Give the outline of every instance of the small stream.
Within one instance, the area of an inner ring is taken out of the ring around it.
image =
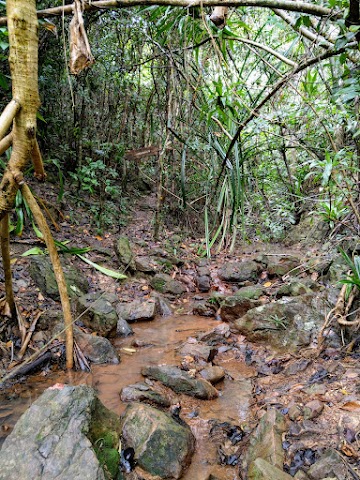
[[[92,373],[74,372],[68,374],[62,371],[33,375],[16,384],[10,389],[0,392],[0,446],[13,427],[20,416],[45,389],[56,382],[76,385],[86,384],[94,387],[104,405],[119,415],[125,410],[126,406],[120,399],[120,393],[123,387],[145,379],[140,373],[143,366],[164,364],[179,365],[181,360],[177,350],[188,337],[194,337],[217,326],[220,323],[212,318],[190,315],[176,315],[168,317],[157,317],[154,321],[132,324],[135,336],[114,339],[114,344],[122,357],[119,365],[92,365]],[[217,363],[230,373],[231,379],[227,378],[216,386],[220,393],[218,399],[206,401],[170,392],[175,404],[179,399],[182,407],[181,416],[190,426],[197,439],[197,448],[191,465],[183,477],[186,480],[206,480],[211,473],[224,480],[238,478],[235,474],[236,468],[216,465],[217,452],[209,437],[209,420],[217,419],[222,422],[228,421],[239,425],[244,423],[249,412],[249,397],[251,393],[251,385],[252,369],[228,353],[226,359],[222,357]]]

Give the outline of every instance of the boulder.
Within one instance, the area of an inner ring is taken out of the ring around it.
[[[342,480],[348,478],[348,471],[346,465],[343,461],[341,456],[336,450],[332,449],[327,449],[321,456],[309,469],[307,472],[308,477],[312,480],[324,479],[327,477],[334,478],[338,480]]]
[[[286,429],[285,420],[283,415],[275,409],[269,409],[261,419],[256,429],[251,433],[249,445],[246,460],[251,470],[253,464],[259,457],[282,471],[285,455],[282,445],[282,435]],[[255,480],[257,476],[251,477]],[[270,476],[269,478],[279,478]]]
[[[294,256],[290,255],[283,255],[281,256],[266,256],[268,274],[272,276],[277,276],[281,277],[289,273],[295,274],[297,269],[301,263],[299,259]]]
[[[121,392],[121,400],[124,402],[140,402],[142,401],[150,403],[159,405],[163,407],[169,407],[171,404],[170,400],[159,392],[142,381],[133,385],[129,385],[123,388]]]
[[[214,357],[217,351],[214,347],[211,347],[203,343],[195,341],[188,341],[182,345],[180,349],[180,356],[190,356],[197,360],[201,359],[207,362],[211,361]]]
[[[144,300],[139,299],[129,303],[121,303],[116,306],[116,312],[119,317],[129,322],[146,321],[153,320],[156,314],[157,304],[156,299]]]
[[[120,360],[118,355],[115,349],[108,339],[103,337],[86,333],[76,326],[74,326],[74,338],[86,359],[95,364],[103,364],[105,363],[118,364]],[[63,322],[56,324],[52,331],[51,336],[59,339],[64,342],[65,341],[64,326]]]
[[[207,380],[192,378],[190,374],[174,366],[160,365],[162,366],[156,366],[144,367],[141,371],[142,375],[146,376],[159,381],[173,390],[178,393],[183,393],[201,399],[210,399],[218,397],[218,392]]]
[[[58,288],[51,262],[48,256],[41,255],[30,256],[30,274],[33,280],[40,289],[43,294],[57,301],[61,300],[60,299]],[[73,267],[66,259],[62,257],[61,262],[63,269],[69,297],[75,298],[89,291],[89,284],[82,271]]]
[[[187,426],[179,423],[170,416],[151,407],[146,405],[134,403],[128,406],[122,420],[122,436],[126,447],[135,449],[135,458],[139,466],[152,475],[165,479],[176,479],[180,478],[191,460],[195,445],[195,440],[191,431]]]
[[[86,386],[70,386],[57,384],[45,391],[29,408],[18,421],[13,431],[6,439],[0,452],[0,463],[1,467],[0,476],[1,480],[36,480],[40,479],[53,480],[104,480],[115,477],[118,471],[119,455],[117,450],[119,441],[120,423],[116,415],[105,408],[97,398],[93,388]]]
[[[260,269],[259,264],[251,260],[247,260],[240,262],[226,263],[219,271],[219,278],[227,282],[241,283],[247,281],[253,281],[257,280]]]
[[[173,279],[170,275],[164,274],[157,274],[150,280],[150,285],[157,291],[164,293],[168,293],[176,296],[181,295],[186,292],[186,288],[182,282]]]
[[[119,262],[124,268],[124,272],[127,270],[134,271],[136,270],[135,257],[132,250],[129,239],[125,236],[120,236],[115,243],[115,251],[118,258]]]
[[[135,258],[135,262],[136,270],[143,273],[152,274],[156,272],[158,268],[158,266],[154,260],[151,257],[147,256],[139,256]]]
[[[234,293],[234,296],[245,299],[256,300],[258,300],[261,295],[263,295],[265,289],[261,286],[257,285],[248,285],[250,286],[243,287],[238,290]]]
[[[113,296],[108,297],[107,293],[92,292],[79,297],[77,301],[77,310],[80,315],[81,313],[81,322],[85,324],[87,327],[103,336],[108,336],[111,332],[116,330],[118,318],[116,311],[112,304]]]
[[[198,276],[196,279],[196,283],[198,288],[200,292],[207,292],[210,290],[211,286],[211,279],[209,276],[201,275],[203,276]]]
[[[311,295],[306,296],[290,298],[285,297],[277,302],[266,304],[252,309],[240,318],[232,321],[231,327],[247,337],[248,340],[267,344],[278,350],[288,349],[286,350],[296,351],[300,348],[309,345],[323,323],[326,306]]]
[[[220,301],[221,306],[220,309],[220,316],[223,321],[232,322],[246,314],[250,310],[261,305],[261,301],[254,300],[236,295],[224,297]]]

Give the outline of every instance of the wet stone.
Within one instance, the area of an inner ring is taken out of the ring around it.
[[[74,336],[77,343],[80,349],[87,359],[91,362],[95,364],[104,364],[108,363],[113,364],[119,364],[119,357],[115,349],[108,339],[100,336],[88,334],[83,332],[75,326],[74,328]]]
[[[145,321],[149,321],[154,319],[156,314],[156,300],[152,299],[147,301],[140,300],[136,300],[132,302],[128,303],[121,303],[116,306],[116,312],[119,317],[129,322]]]
[[[163,407],[168,407],[172,404],[169,399],[142,381],[133,385],[130,385],[123,388],[121,394],[121,400],[124,402],[142,402],[140,401],[148,402],[152,404],[156,404]]]
[[[225,377],[225,373],[224,369],[218,366],[211,366],[206,368],[205,368],[199,372],[202,378],[203,378],[208,381],[212,384],[215,384],[221,381]]]
[[[248,311],[253,309],[261,305],[260,301],[253,300],[246,298],[242,298],[236,295],[232,296],[224,297],[221,301],[220,315],[222,320],[228,322],[232,322],[241,317],[245,315]]]
[[[80,321],[93,331],[95,331],[101,335],[106,336],[116,329],[118,317],[112,304],[113,296],[108,297],[108,294],[104,293],[92,292],[78,298],[77,303],[77,310],[79,314],[82,314]]]
[[[205,344],[197,342],[192,342],[188,341],[181,347],[180,352],[180,356],[190,356],[195,359],[201,359],[206,362],[211,361],[214,357],[217,351],[216,349]]]
[[[119,459],[115,445],[119,440],[120,423],[116,415],[106,409],[96,397],[95,392],[90,386],[70,386],[58,384],[46,390],[30,407],[17,423],[13,431],[6,439],[0,452],[0,461],[1,467],[0,478],[5,480],[60,480],[73,479],[104,480],[108,478],[105,474],[96,450],[100,440],[106,437],[113,439],[113,444],[109,445],[107,452],[117,455],[117,464]],[[105,461],[107,469],[112,468]],[[101,423],[97,421],[101,416]]]
[[[159,381],[173,390],[178,393],[182,393],[202,399],[210,399],[218,397],[218,392],[210,383],[205,380],[192,378],[187,372],[181,370],[177,367],[164,365],[162,366],[143,367],[141,371],[142,375],[147,376],[152,379]]]
[[[117,336],[122,336],[124,337],[129,336],[134,334],[133,330],[132,329],[125,319],[121,318],[118,318],[116,332]]]
[[[189,427],[176,421],[170,416],[151,407],[143,404],[134,403],[128,406],[122,420],[122,436],[126,447],[135,449],[135,457],[139,466],[144,470],[157,478],[170,479],[177,479],[181,477],[184,470],[189,464],[195,447],[195,440]]]
[[[211,317],[215,315],[215,309],[213,305],[205,301],[201,301],[196,303],[195,302],[193,309],[193,314],[196,315],[208,317]]]

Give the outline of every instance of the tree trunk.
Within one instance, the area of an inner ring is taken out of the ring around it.
[[[31,155],[36,137],[36,115],[40,103],[38,89],[38,24],[35,0],[7,0],[6,4],[7,10],[8,26],[10,50],[9,61],[12,79],[12,93],[13,99],[20,104],[21,108],[15,117],[13,123],[13,132],[12,136],[13,144],[12,154],[0,186],[0,220],[4,217],[13,207],[19,183],[22,183],[22,174]]]

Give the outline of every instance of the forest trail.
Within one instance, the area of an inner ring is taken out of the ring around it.
[[[158,316],[150,322],[131,323],[134,336],[113,338],[112,342],[122,359],[118,365],[92,365],[91,373],[77,372],[67,375],[60,369],[44,366],[40,372],[20,379],[0,392],[1,441],[8,434],[23,411],[49,386],[55,383],[86,384],[94,387],[105,406],[118,414],[123,414],[127,403],[119,399],[123,388],[145,381],[141,370],[147,366],[176,365],[194,375],[210,367],[220,367],[224,373],[215,384],[219,397],[211,400],[203,400],[175,392],[158,382],[147,380],[149,386],[170,399],[170,404],[181,404],[181,417],[191,428],[196,438],[196,451],[189,468],[182,478],[187,480],[215,478],[222,480],[242,479],[252,435],[264,414],[273,408],[286,419],[286,429],[282,435],[285,469],[293,474],[303,467],[307,470],[330,447],[347,453],[350,464],[357,458],[358,448],[351,435],[356,433],[359,406],[358,381],[360,374],[357,355],[345,355],[334,328],[332,343],[321,350],[317,347],[315,335],[304,347],[293,349],[284,340],[284,347],[280,349],[275,337],[279,334],[285,338],[292,333],[286,318],[274,313],[270,315],[272,323],[265,328],[271,333],[265,341],[262,335],[244,334],[233,323],[231,305],[227,311],[216,302],[216,297],[233,298],[239,288],[235,281],[224,281],[224,269],[239,262],[244,265],[265,257],[273,263],[256,271],[256,279],[245,282],[245,289],[254,286],[261,290],[252,306],[282,304],[278,289],[285,288],[290,302],[306,310],[306,297],[323,294],[324,288],[315,275],[302,266],[307,252],[297,248],[287,249],[282,245],[248,245],[234,255],[218,254],[207,262],[198,258],[191,239],[183,239],[171,253],[181,255],[179,266],[174,265],[171,276],[185,285],[186,292],[182,295],[164,294],[173,312],[168,316]],[[151,231],[155,200],[154,196],[140,197],[134,205],[130,221],[119,233],[128,237],[138,257],[156,251],[159,256],[174,233],[164,227],[161,241],[153,242]],[[134,300],[151,301],[152,295],[148,276],[137,274],[121,286],[111,278],[86,270],[97,290],[115,293],[125,304]],[[104,235],[101,239],[81,224],[76,232],[87,232],[83,240],[89,243],[89,236],[94,239],[94,251],[100,256],[101,249],[110,249],[118,233]],[[283,266],[282,260],[295,257],[300,265],[296,282],[289,283],[289,275],[270,274],[270,268]],[[198,268],[206,263],[212,284],[207,293],[199,291]],[[29,263],[19,258],[18,269],[19,279],[30,278],[25,273]],[[292,290],[296,283],[303,285],[298,296]],[[231,441],[229,432],[239,433]],[[28,300],[36,302],[36,296],[29,296]],[[323,319],[326,311],[318,317]],[[65,224],[63,234],[69,226]]]

